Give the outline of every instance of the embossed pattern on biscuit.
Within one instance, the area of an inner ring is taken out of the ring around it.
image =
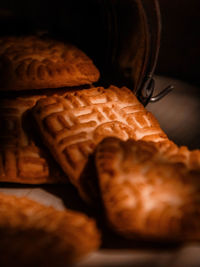
[[[115,136],[123,140],[131,138],[138,140],[139,139],[157,141],[167,140],[167,137],[160,128],[158,123],[154,117],[148,112],[144,108],[130,90],[124,87],[120,89],[116,87],[112,86],[107,89],[101,87],[69,92],[62,96],[58,96],[48,97],[39,101],[33,110],[34,116],[37,122],[39,129],[44,141],[54,157],[62,167],[71,180],[73,184],[78,185],[80,176],[88,161],[88,157],[94,150],[97,144],[104,138],[108,136]]]
[[[116,138],[106,138],[98,146],[96,150],[95,161],[97,168],[99,185],[103,203],[109,223],[113,229],[122,235],[129,238],[141,238],[145,239],[178,241],[189,240],[200,240],[200,169],[200,150],[190,151],[185,147],[179,148],[172,142],[155,143],[149,142],[129,140],[124,142]]]
[[[0,74],[1,90],[22,90],[46,88],[54,88],[68,86],[75,86],[93,83],[99,79],[99,72],[91,60],[84,53],[74,46],[70,44],[67,44],[53,40],[47,39],[43,39],[33,36],[28,36],[24,37],[6,37],[0,38]]]
[[[63,266],[63,267],[84,257],[88,254],[98,249],[100,244],[100,234],[93,219],[86,216],[85,214],[66,209],[62,211],[58,211],[52,207],[42,205],[25,197],[17,197],[0,193],[0,232],[1,236],[0,249],[0,258],[1,266],[13,266],[13,258],[15,262],[15,266]]]
[[[23,121],[23,117],[27,111],[31,109],[35,105],[36,101],[43,96],[35,96],[31,97],[10,99],[1,99],[0,102],[0,182],[12,182],[32,184],[51,183],[62,181],[64,182],[67,178],[62,176],[58,170],[52,166],[50,166],[50,162],[45,152],[39,147],[35,143],[29,134],[24,128]],[[32,123],[29,119],[28,123]]]

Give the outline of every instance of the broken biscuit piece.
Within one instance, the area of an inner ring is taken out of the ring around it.
[[[29,199],[25,197],[18,198],[17,197],[0,193],[0,258],[1,266],[13,266],[13,259],[16,266],[60,266],[66,266],[81,259],[91,252],[92,252],[98,249],[100,245],[100,234],[97,228],[94,220],[81,213],[69,210],[60,211],[56,210],[52,207],[45,206]]]
[[[138,238],[146,240],[180,241],[193,240],[200,240],[200,209],[199,205],[200,201],[200,151],[190,151],[185,147],[180,148],[170,141],[159,143],[129,140],[125,142],[115,138],[107,138],[98,145],[95,156],[95,160],[98,176],[99,189],[108,222],[113,229],[122,235],[129,238]]]

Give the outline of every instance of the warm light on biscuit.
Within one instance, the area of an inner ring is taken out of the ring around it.
[[[174,143],[167,141],[157,143],[131,140],[124,142],[116,138],[107,138],[100,143],[97,148],[95,157],[95,161],[97,168],[99,185],[103,203],[109,223],[115,231],[128,238],[138,238],[154,240],[180,241],[200,239],[200,225],[199,221],[200,215],[199,203],[200,199],[200,184],[199,180],[200,176],[200,151],[190,151],[186,148],[178,148]]]
[[[61,166],[73,184],[77,186],[81,192],[80,177],[84,170],[87,164],[89,155],[93,153],[97,144],[103,139],[108,136],[114,136],[124,140],[131,138],[136,140],[141,139],[146,140],[157,141],[166,140],[167,138],[164,132],[162,131],[153,115],[146,111],[141,103],[137,99],[130,90],[124,87],[120,88],[111,86],[107,89],[100,87],[66,93],[62,96],[56,96],[48,97],[39,101],[33,110],[33,113],[44,141],[53,156]]]

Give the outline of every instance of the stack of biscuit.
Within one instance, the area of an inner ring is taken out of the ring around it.
[[[70,182],[76,187],[83,200],[90,205],[101,204],[110,229],[127,238],[150,240],[177,241],[200,240],[199,206],[200,196],[200,151],[190,151],[186,148],[179,148],[169,140],[152,114],[148,112],[127,87],[118,88],[112,85],[106,89],[100,86],[96,87],[92,84],[98,81],[100,74],[90,58],[73,45],[35,36],[24,37],[2,37],[0,41],[0,181],[5,182],[29,184],[60,183]],[[49,266],[66,266],[98,248],[100,244],[100,235],[93,219],[89,218],[85,215],[68,210],[60,212],[25,198],[17,198],[12,196],[0,195],[0,231],[4,233],[0,247],[0,259],[5,265],[11,255],[19,255],[17,259],[23,266],[31,262],[35,266],[43,266],[48,263],[55,264]],[[37,249],[29,248],[29,238],[35,242],[42,242],[41,248]],[[19,246],[14,246],[10,253],[4,253],[10,241],[18,242]],[[51,251],[52,258],[42,257],[38,250]],[[23,233],[19,243],[18,233]],[[57,256],[61,261],[55,265]],[[28,249],[22,254],[24,245]],[[33,237],[32,232],[36,233]]]

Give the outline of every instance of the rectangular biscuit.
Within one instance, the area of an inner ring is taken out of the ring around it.
[[[88,157],[94,150],[97,144],[103,139],[108,136],[115,136],[123,140],[131,138],[136,140],[140,139],[145,140],[160,141],[168,139],[154,117],[146,110],[129,89],[110,86],[107,90],[101,87],[93,88],[86,90],[79,90],[72,92],[68,92],[61,96],[54,96],[41,99],[33,109],[33,113],[44,141],[54,157],[62,167],[64,171],[69,177],[72,183],[79,187],[79,179],[88,161]]]
[[[25,123],[24,118],[27,113],[42,96],[32,96],[32,97],[9,99],[1,99],[0,102],[0,181],[5,182],[22,183],[31,184],[52,183],[66,180],[66,178],[61,176],[60,171],[53,165],[55,165],[45,151],[36,144],[32,137],[32,130],[26,128],[31,126],[32,122],[29,118]]]

